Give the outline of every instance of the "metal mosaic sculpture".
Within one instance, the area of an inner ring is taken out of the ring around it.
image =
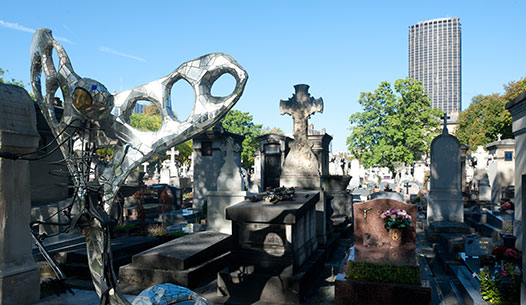
[[[75,187],[73,202],[81,212],[72,219],[70,226],[81,228],[86,236],[89,266],[95,288],[103,304],[130,304],[119,291],[112,265],[109,228],[114,221],[110,216],[117,207],[115,201],[119,188],[131,171],[154,155],[189,139],[213,125],[231,109],[241,96],[247,80],[247,74],[235,60],[226,54],[216,53],[203,56],[183,64],[167,76],[141,86],[115,94],[109,93],[105,86],[95,80],[81,77],[75,73],[65,49],[53,38],[50,29],[39,29],[34,34],[31,49],[31,81],[34,94],[42,112],[52,131],[63,154]],[[135,103],[140,100],[148,100],[160,110],[162,125],[158,131],[152,132],[138,130],[130,125],[130,116]],[[170,97],[171,87],[178,81],[186,81],[194,88],[195,98],[193,110],[187,120],[182,122],[176,119],[171,108]],[[236,81],[236,86],[232,93],[225,97],[211,96],[211,86],[224,73],[232,74]],[[55,113],[54,96],[60,87],[64,100],[62,117]],[[97,148],[113,148],[113,158],[108,162],[102,162],[96,153]],[[52,55],[54,49],[59,57],[58,70],[54,65]],[[175,296],[178,292],[171,286],[160,289]],[[41,72],[45,75],[45,92],[42,94]],[[186,291],[179,291],[188,294],[187,298],[204,302]]]

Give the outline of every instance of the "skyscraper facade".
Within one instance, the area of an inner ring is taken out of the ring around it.
[[[433,108],[439,108],[448,114],[457,115],[461,109],[461,26],[459,18],[441,18],[438,19],[423,21],[409,27],[409,77],[410,77],[422,82],[426,92],[431,99]]]

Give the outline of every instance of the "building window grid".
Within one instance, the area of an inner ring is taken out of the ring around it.
[[[451,25],[455,25],[458,19],[443,21],[438,22],[439,26],[433,21],[433,27],[426,26],[432,23],[419,24],[412,27],[413,31],[410,32],[410,49],[411,57],[410,66],[411,76],[416,79],[422,81],[427,93],[432,99],[434,105],[440,104],[443,110],[450,111],[459,109],[460,101],[459,87],[460,83],[457,73],[452,73],[456,68],[460,74],[460,59],[457,55],[460,51],[455,52],[455,47],[461,45],[455,42],[461,37],[456,33],[457,27],[452,28]],[[422,68],[422,62],[426,64],[427,69]],[[454,37],[451,37],[450,33],[455,33]],[[459,88],[456,90],[452,89],[455,87]]]

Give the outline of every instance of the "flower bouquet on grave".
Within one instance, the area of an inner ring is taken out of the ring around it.
[[[497,262],[509,262],[513,263],[519,266],[522,260],[522,251],[521,251],[516,248],[507,248],[503,245],[499,245],[499,246],[495,248],[492,252],[492,255],[495,255]],[[501,263],[502,266],[505,263]]]
[[[293,200],[295,192],[295,191],[294,187],[287,188],[283,186],[277,188],[271,189],[267,189],[266,193],[263,197],[264,201],[268,203],[273,202],[284,201]]]
[[[511,214],[513,214],[514,208],[514,204],[509,201],[507,201],[507,202],[501,205],[500,210],[501,212],[505,212]]]
[[[384,221],[384,227],[389,231],[390,237],[390,246],[397,247],[403,244],[403,231],[410,226],[411,222],[411,217],[405,210],[401,209],[393,209],[395,208],[387,210],[378,216]]]

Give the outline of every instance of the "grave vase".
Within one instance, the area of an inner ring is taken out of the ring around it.
[[[390,229],[389,232],[389,242],[391,247],[400,247],[403,243],[403,231],[400,229]]]

